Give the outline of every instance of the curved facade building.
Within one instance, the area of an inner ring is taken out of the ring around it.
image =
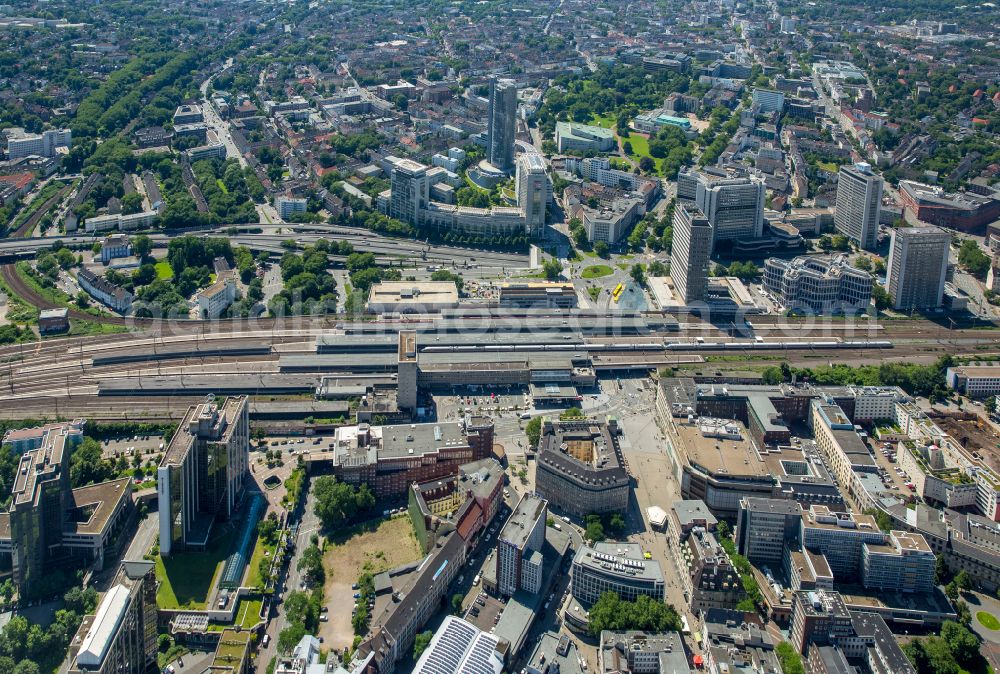
[[[618,427],[615,420],[609,419],[607,423],[589,419],[554,422],[546,418],[543,423],[536,472],[536,492],[549,501],[550,505],[564,512],[580,517],[593,513],[624,512],[627,508],[631,479],[625,468],[618,440]]]

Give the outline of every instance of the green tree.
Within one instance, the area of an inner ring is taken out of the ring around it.
[[[536,416],[530,419],[525,426],[525,433],[528,439],[529,444],[533,447],[537,447],[540,437],[541,431],[542,417]]]
[[[277,648],[279,653],[286,654],[290,653],[306,633],[305,625],[299,623],[291,624],[280,632],[277,641]]]
[[[805,672],[800,654],[796,652],[789,642],[785,641],[781,641],[775,648],[775,652],[778,658],[783,674],[805,674]]]
[[[273,545],[277,542],[278,522],[276,514],[272,512],[269,516],[261,520],[257,526],[258,536],[268,545]]]
[[[462,609],[463,599],[463,595],[460,593],[454,593],[451,597],[452,612],[456,614],[456,615],[460,613]]]
[[[142,195],[137,192],[133,192],[123,195],[121,203],[122,214],[128,215],[141,212],[142,211],[143,201]]]
[[[732,535],[731,528],[727,521],[723,520],[719,520],[716,527],[716,534],[718,539],[731,539]]]
[[[892,298],[884,286],[877,282],[872,284],[872,300],[877,311],[884,311],[892,306]]]
[[[953,621],[945,621],[942,626],[940,636],[946,643],[956,661],[960,664],[967,665],[979,656],[979,640],[973,632],[960,624]]]
[[[433,637],[433,632],[429,630],[416,634],[414,641],[414,646],[413,651],[414,659],[417,661],[429,645]]]
[[[630,270],[630,276],[635,283],[640,286],[644,286],[646,282],[646,275],[645,270],[641,264],[635,263]]]
[[[762,372],[762,383],[769,385],[776,385],[782,383],[784,380],[782,374],[781,368],[777,366],[767,366]]]
[[[350,521],[360,512],[366,511],[373,507],[375,500],[373,495],[365,484],[358,488],[349,484],[337,481],[334,476],[321,476],[315,480],[314,487],[315,504],[314,511],[324,528],[331,530],[339,528]]]
[[[546,258],[542,264],[542,270],[544,275],[547,280],[553,281],[559,278],[562,272],[562,265],[554,258]]]
[[[596,241],[593,246],[593,250],[599,257],[607,259],[610,254],[610,249],[607,243],[603,241]]]
[[[592,636],[598,636],[602,630],[622,631],[627,630],[640,630],[656,632],[671,631],[679,631],[681,627],[680,617],[673,607],[661,601],[655,600],[645,595],[641,595],[633,602],[621,600],[618,594],[613,592],[604,592],[591,608],[589,630]]]
[[[70,459],[70,484],[75,488],[106,481],[114,478],[114,467],[112,463],[103,459],[101,446],[99,442],[86,436],[81,443],[74,449]]]
[[[313,544],[304,550],[296,568],[304,573],[306,582],[311,585],[323,584],[325,578],[325,572],[323,564],[323,557],[322,552],[317,545]]]
[[[984,279],[990,267],[991,261],[990,257],[984,253],[975,240],[970,239],[966,239],[962,244],[959,251],[958,260],[961,265],[972,275],[980,279]]]
[[[149,256],[152,250],[152,241],[149,236],[143,234],[132,237],[132,248],[135,255],[141,259]]]

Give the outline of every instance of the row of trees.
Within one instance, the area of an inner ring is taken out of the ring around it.
[[[938,398],[948,396],[948,390],[945,380],[945,371],[956,363],[950,355],[943,355],[934,364],[924,365],[908,363],[883,363],[879,365],[850,366],[842,364],[823,365],[812,368],[793,368],[787,363],[783,363],[779,366],[770,366],[763,371],[765,381],[774,383],[789,382],[794,375],[798,381],[810,381],[814,383],[828,385],[892,386],[898,386],[912,395]]]

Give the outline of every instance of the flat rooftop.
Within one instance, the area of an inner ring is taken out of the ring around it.
[[[674,448],[685,454],[689,463],[713,475],[749,476],[762,478],[772,474],[750,441],[746,428],[739,424],[743,436],[738,440],[721,437],[704,437],[697,423],[693,425],[679,424],[674,425],[676,441]]]
[[[71,491],[73,516],[68,520],[66,526],[68,532],[80,534],[98,534],[103,532],[111,518],[118,510],[122,502],[131,491],[131,479],[126,477],[119,479],[78,488]]]
[[[161,466],[177,465],[183,462],[187,453],[195,443],[197,436],[191,433],[191,425],[202,419],[211,424],[207,438],[225,442],[235,428],[235,422],[247,400],[245,397],[229,397],[221,405],[215,402],[191,406],[177,427],[177,429],[168,444],[161,462]]]
[[[446,447],[465,447],[468,442],[464,428],[460,423],[401,424],[371,428],[373,436],[378,435],[381,439],[381,448],[378,452],[379,458],[396,458],[414,454],[420,454]]]
[[[375,283],[371,288],[368,300],[370,304],[397,304],[418,306],[425,304],[447,304],[451,306],[458,306],[458,291],[455,283],[451,281],[428,281],[424,282],[406,281]]]
[[[499,534],[497,539],[510,543],[520,550],[526,544],[528,536],[537,519],[545,514],[547,502],[541,498],[526,493],[520,500]]]
[[[587,568],[600,569],[603,573],[624,575],[637,580],[646,580],[650,582],[665,582],[661,566],[657,560],[646,560],[643,555],[643,551],[640,545],[631,543],[614,543],[602,542],[596,544],[592,547],[584,545],[579,547],[573,560],[573,564]]]
[[[717,519],[708,508],[704,501],[697,499],[691,499],[689,500],[677,500],[673,502],[672,509],[679,524],[685,528],[695,525],[697,523],[704,522],[711,528],[717,524]]]

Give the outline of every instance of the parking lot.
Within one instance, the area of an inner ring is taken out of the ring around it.
[[[165,446],[166,440],[160,436],[154,435],[144,435],[119,438],[102,441],[102,458],[117,458],[123,455],[130,458],[137,453],[145,457],[153,458],[162,453]]]

